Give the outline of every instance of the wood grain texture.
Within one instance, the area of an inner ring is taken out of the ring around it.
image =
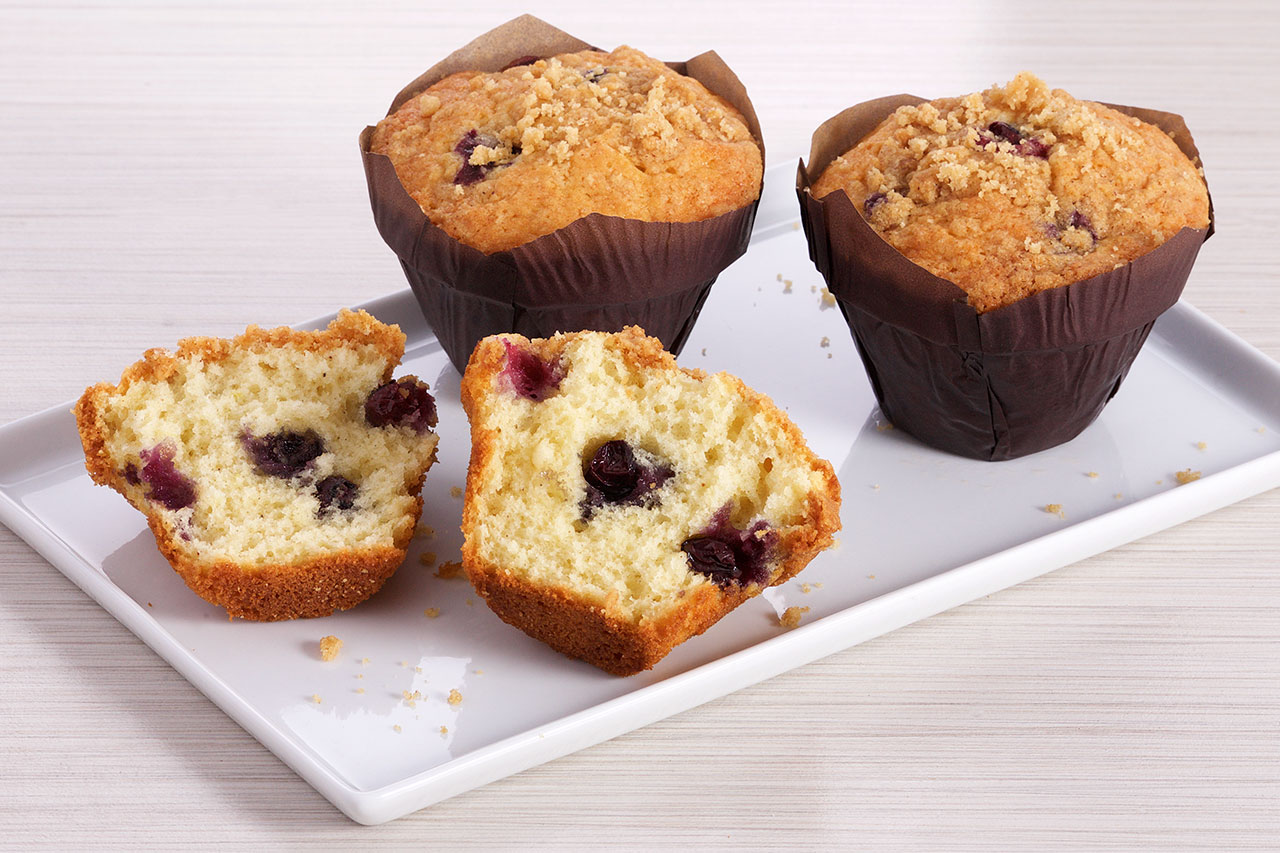
[[[873,641],[678,716],[375,829],[348,821],[25,544],[0,527],[0,849],[137,847],[364,849],[398,847],[583,850],[616,847],[940,849],[1275,849],[1280,827],[1280,497],[1274,491]],[[0,3],[0,424],[74,397],[90,382],[115,376],[144,349],[192,333],[223,334],[315,316],[404,287],[398,266],[373,229],[354,139],[405,82],[459,44],[528,7],[387,2],[359,13],[348,3],[137,3]],[[1280,114],[1256,105],[1280,102],[1280,14],[1270,2],[1049,4],[687,3],[654,0],[643,7],[557,2],[537,7],[545,18],[602,47],[629,42],[665,59],[682,59],[713,46],[747,83],[775,164],[806,151],[811,128],[850,103],[897,91],[932,96],[974,90],[1028,68],[1080,96],[1182,112],[1200,145],[1218,213],[1218,234],[1205,246],[1186,297],[1273,358],[1280,358],[1280,280],[1274,226],[1280,219]]]

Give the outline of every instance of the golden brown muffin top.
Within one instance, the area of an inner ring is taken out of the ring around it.
[[[1078,100],[1024,71],[1005,86],[965,96],[900,107],[865,138],[827,167],[812,188],[818,198],[842,188],[876,231],[914,263],[962,288],[979,313],[1001,307],[1036,292],[1076,282],[1119,267],[1158,247],[1184,227],[1205,228],[1209,222],[1208,194],[1200,170],[1161,129],[1096,103]]]
[[[738,209],[758,197],[762,173],[762,154],[740,113],[693,78],[682,76],[637,50],[623,46],[610,53],[592,50],[565,54],[492,73],[462,72],[446,77],[413,98],[377,125],[370,150],[390,157],[402,184],[432,222],[455,238],[488,253],[512,248],[565,226],[593,212],[648,221],[696,222]]]

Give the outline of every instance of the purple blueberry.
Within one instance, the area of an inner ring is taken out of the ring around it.
[[[506,363],[500,375],[517,395],[535,401],[545,400],[555,392],[563,378],[563,371],[558,361],[550,363],[545,362],[531,352],[513,344],[503,339],[503,343],[506,351]]]
[[[315,492],[319,505],[318,515],[324,516],[335,507],[340,510],[347,510],[353,507],[359,490],[357,485],[351,481],[339,475],[331,475],[320,480],[315,487]]]
[[[139,455],[143,464],[138,476],[140,482],[147,484],[148,488],[147,497],[170,510],[177,510],[194,505],[196,498],[196,490],[194,482],[177,470],[174,463],[175,447],[171,442],[166,441],[149,450],[142,450]]]
[[[598,67],[580,71],[587,83],[596,83],[609,71],[603,67]]]
[[[410,376],[381,385],[368,395],[364,408],[366,422],[375,427],[394,426],[408,426],[421,435],[437,424],[436,404],[425,383]]]
[[[289,479],[299,474],[324,452],[324,442],[314,431],[301,432],[282,431],[259,437],[254,436],[246,430],[241,436],[242,444],[258,472],[265,475]]]
[[[866,198],[864,202],[864,212],[867,217],[871,216],[874,209],[886,201],[887,197],[885,193],[881,192],[876,192]]]
[[[999,139],[1010,143],[1015,146],[1016,153],[1025,156],[1045,159],[1049,157],[1050,148],[1042,141],[1033,137],[1026,136],[1021,130],[1008,122],[996,121],[987,126],[987,130],[994,136],[987,136],[979,132],[977,143],[979,147],[983,147]]]
[[[580,507],[584,518],[590,519],[595,512],[607,505],[643,506],[652,507],[660,500],[658,489],[674,476],[674,470],[645,453],[640,459],[625,440],[617,439],[601,444],[584,467],[583,474],[587,484],[585,496]]]
[[[681,546],[688,558],[690,568],[706,575],[721,588],[732,582],[742,586],[767,583],[771,575],[769,564],[778,539],[778,532],[761,519],[744,530],[737,529],[729,521],[730,508],[727,504],[717,512],[708,526],[699,533],[686,539]]]
[[[709,576],[720,585],[725,585],[729,581],[736,581],[741,577],[742,571],[737,565],[737,559],[732,548],[721,540],[708,537],[692,537],[683,542],[681,548],[686,554],[691,568]]]
[[[997,121],[991,123],[988,127],[988,131],[998,138],[1015,145],[1022,141],[1024,136],[1020,130],[1011,124],[1003,121]]]
[[[481,134],[473,128],[460,139],[453,152],[460,155],[463,161],[454,177],[454,184],[468,186],[483,180],[490,171],[507,163],[493,163],[476,165],[470,163],[470,159],[476,148],[483,147],[496,148],[500,146],[500,140],[488,134]],[[522,152],[519,145],[514,145],[511,150],[514,157]]]
[[[1091,224],[1089,217],[1078,210],[1074,210],[1069,221],[1069,227],[1080,229],[1087,231],[1093,240],[1097,241],[1097,235]]]
[[[635,456],[629,444],[625,440],[611,440],[600,446],[588,463],[584,472],[585,478],[590,485],[600,491],[606,499],[616,501],[630,494],[634,489],[639,479],[640,475]]]

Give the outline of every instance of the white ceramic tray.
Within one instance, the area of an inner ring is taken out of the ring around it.
[[[839,310],[822,305],[821,288],[796,220],[791,168],[771,169],[752,247],[717,283],[680,361],[687,366],[731,370],[787,408],[815,449],[837,467],[844,494],[842,545],[816,559],[800,577],[749,602],[706,633],[680,647],[653,671],[621,680],[559,655],[496,619],[462,579],[442,580],[418,560],[426,551],[442,562],[459,559],[461,501],[450,490],[463,485],[469,446],[466,422],[458,401],[459,380],[406,290],[364,306],[384,321],[399,323],[409,337],[404,369],[429,380],[440,401],[439,462],[427,478],[423,522],[437,529],[434,538],[416,540],[407,562],[377,596],[351,611],[323,619],[265,624],[234,622],[190,592],[159,555],[141,517],[113,492],[92,485],[85,473],[69,404],[0,427],[0,518],[347,815],[362,823],[378,823],[641,726],[899,627],[1280,484],[1280,367],[1184,303],[1162,317],[1122,390],[1097,422],[1067,446],[1001,464],[964,460],[929,449],[883,423]],[[810,608],[799,628],[783,632],[776,616],[792,604]],[[346,643],[336,661],[320,661],[317,640],[332,633]],[[1200,480],[1177,487],[1174,472],[1187,468],[1203,472]],[[1061,504],[1065,518],[1044,511],[1046,504]]]

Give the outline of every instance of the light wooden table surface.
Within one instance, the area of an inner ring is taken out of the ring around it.
[[[1275,848],[1280,839],[1280,493],[1271,492],[849,650],[668,720],[373,829],[346,819],[12,533],[0,527],[0,848],[200,847],[596,849],[686,846],[984,850],[1034,847]],[[373,228],[354,138],[406,81],[473,36],[529,8],[510,3],[386,4],[206,2],[0,3],[0,424],[75,397],[90,382],[114,377],[144,349],[193,333],[232,334],[247,324],[291,323],[404,287],[399,267]],[[546,3],[532,11],[598,45],[630,44],[679,60],[714,46],[752,92],[773,163],[795,162],[816,123],[859,99],[903,91],[932,96],[973,91],[1028,68],[1080,96],[1182,112],[1201,146],[1219,221],[1187,288],[1187,299],[1273,357],[1280,357],[1280,281],[1275,230],[1280,220],[1280,14],[1273,3],[990,2],[980,3]]]

